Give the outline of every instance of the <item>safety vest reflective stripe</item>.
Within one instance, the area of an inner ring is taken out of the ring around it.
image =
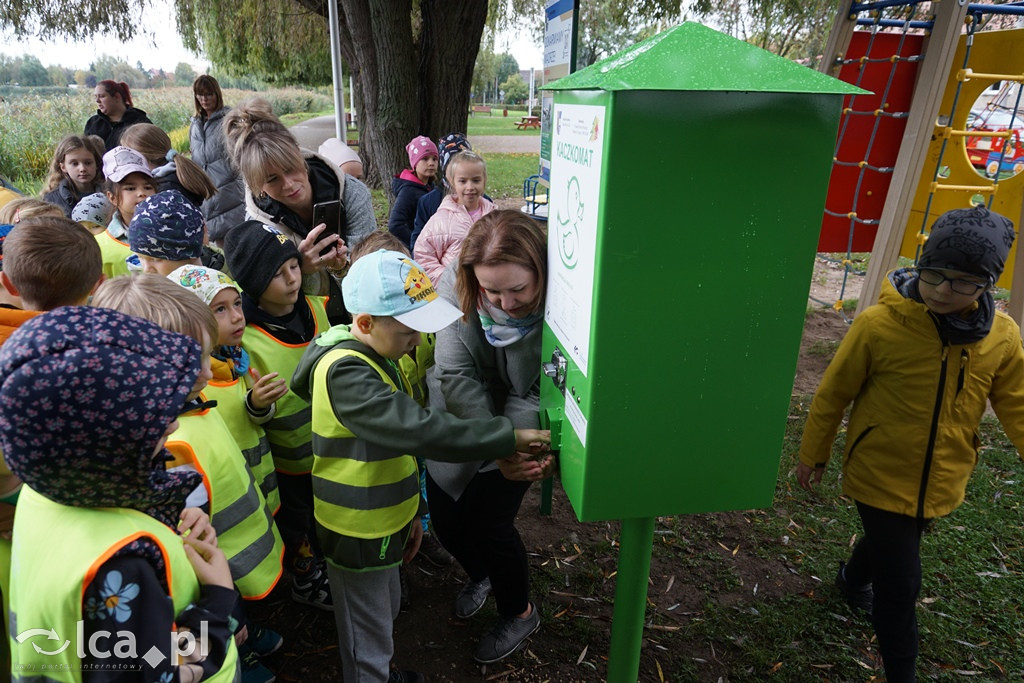
[[[167,448],[193,462],[203,472],[210,497],[211,521],[218,535],[218,544],[228,559],[235,585],[245,599],[259,599],[271,591],[282,574],[283,543],[256,482],[231,434],[215,409],[179,417],[179,428],[169,438]],[[251,556],[257,550],[262,551],[258,557]]]
[[[225,507],[214,513],[211,519],[213,524],[219,535],[225,533],[244,521],[251,515],[258,511],[261,507],[265,507],[264,502],[259,495],[254,478],[250,471],[246,470],[250,483],[246,490],[241,496]]]
[[[142,537],[152,540],[163,554],[174,615],[178,615],[199,599],[200,590],[197,578],[184,552],[180,538],[167,526],[139,511],[122,508],[80,508],[56,504],[24,485],[19,498],[13,545],[14,558],[10,622],[12,635],[43,625],[56,631],[61,640],[73,641],[77,634],[77,622],[83,619],[81,605],[85,587],[95,579],[104,562],[129,543]],[[78,651],[88,644],[71,642],[62,652],[52,655],[41,653],[33,647],[33,637],[20,644],[12,638],[12,661],[16,666],[12,680],[37,682],[80,683],[82,675]],[[233,639],[229,639],[229,648],[222,668],[204,682],[225,683],[234,680],[237,669],[237,650]],[[60,544],[39,543],[41,538],[60,538]]]
[[[312,411],[311,406],[305,405],[292,414],[283,416],[277,415],[265,424],[266,428],[281,431],[290,431],[298,429],[306,425],[310,422]]]
[[[298,467],[313,455],[312,445],[309,439],[304,442],[292,447],[279,444],[273,445],[272,451],[276,465],[279,471],[289,474],[302,474],[303,470],[293,471],[292,464]]]
[[[275,466],[279,471],[289,474],[303,474],[311,472],[313,461],[310,439],[311,435],[309,404],[290,391],[277,401],[275,417],[263,426],[270,442]],[[252,366],[262,375],[275,371],[287,381],[291,378],[308,344],[289,344],[281,342],[260,328],[251,325],[246,328],[242,344],[249,352]],[[325,298],[305,296],[304,301],[314,316],[316,334],[330,327],[325,308]]]
[[[376,510],[397,506],[419,493],[419,479],[418,472],[414,472],[397,482],[366,487],[344,484],[320,477],[314,475],[312,480],[314,495],[325,501],[334,501],[340,503],[339,507],[345,507],[355,510]]]
[[[312,422],[315,452],[312,482],[314,497],[314,515],[321,525],[337,533],[357,538],[372,539],[384,537],[399,531],[414,517],[419,505],[419,479],[415,459],[411,456],[389,451],[356,437],[338,418],[334,412],[328,391],[328,374],[333,363],[347,357],[357,357],[374,369],[393,391],[399,391],[393,379],[366,355],[349,349],[332,349],[319,360],[313,372],[313,411]]]
[[[232,575],[246,576],[257,569],[261,563],[275,558],[275,547],[280,543],[274,532],[276,528],[270,511],[264,508],[263,512],[267,522],[267,530],[262,536],[234,555],[228,562]],[[280,564],[283,557],[283,544],[277,550],[275,561]],[[249,599],[257,599],[264,596],[257,596]],[[273,586],[265,592],[269,593]]]
[[[216,411],[220,414],[241,451],[250,470],[255,478],[271,512],[275,512],[280,506],[280,498],[277,489],[277,479],[269,441],[262,426],[253,422],[245,405],[245,398],[248,390],[245,382],[239,378],[231,381],[212,380],[203,391],[204,396],[217,401]]]

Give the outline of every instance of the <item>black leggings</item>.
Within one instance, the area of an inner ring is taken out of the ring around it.
[[[498,470],[476,474],[458,500],[454,500],[437,485],[428,473],[426,483],[431,516],[436,534],[443,545],[458,561],[473,582],[490,577],[499,615],[511,618],[526,611],[529,605],[529,586],[528,563],[525,547],[514,525],[515,518],[530,482],[508,481]]]
[[[851,586],[873,585],[874,598],[872,619],[879,645],[888,683],[911,683],[916,680],[915,670],[918,651],[918,631],[915,608],[921,585],[920,538],[931,521],[886,511],[858,502],[857,506],[864,529],[864,535],[855,547],[845,570],[846,581]]]

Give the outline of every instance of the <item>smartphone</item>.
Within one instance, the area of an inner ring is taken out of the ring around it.
[[[326,225],[325,231],[320,236],[320,240],[332,233],[337,234],[341,238],[341,204],[340,200],[335,200],[313,204],[313,228],[322,223]],[[321,255],[326,255],[330,250],[321,251]]]

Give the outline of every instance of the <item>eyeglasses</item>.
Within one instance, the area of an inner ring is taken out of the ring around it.
[[[988,286],[988,283],[981,284],[969,280],[947,277],[940,271],[926,268],[924,269],[919,268],[917,271],[919,279],[925,283],[934,286],[940,286],[943,282],[948,281],[953,292],[964,295],[973,295]]]

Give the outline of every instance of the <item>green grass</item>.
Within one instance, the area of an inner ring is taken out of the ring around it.
[[[486,192],[493,200],[516,198],[522,198],[522,182],[530,175],[537,173],[538,167],[538,156],[529,154],[487,154],[486,159],[488,176]],[[385,189],[370,189],[378,228],[386,229],[389,206]]]
[[[68,133],[80,134],[86,121],[95,111],[90,90],[55,96],[29,95],[0,102],[0,171],[25,192],[35,192],[43,184],[54,149],[61,138]],[[174,147],[180,151],[188,150],[187,129],[193,111],[191,87],[140,89],[133,93],[136,106],[146,111],[153,123],[174,135]],[[322,112],[331,108],[331,99],[324,95],[296,87],[258,92],[228,89],[224,91],[225,103],[232,107],[245,98],[258,94],[269,100],[276,113],[284,117],[295,112]]]
[[[781,450],[773,507],[761,510],[657,518],[653,558],[663,573],[652,572],[646,612],[640,681],[864,682],[884,679],[872,626],[866,616],[852,611],[837,595],[832,585],[839,560],[846,558],[862,531],[854,503],[842,494],[838,467],[846,434],[841,433],[823,481],[813,496],[799,488],[792,473],[811,397],[793,398]],[[964,504],[950,516],[935,521],[922,540],[923,583],[917,610],[920,632],[919,676],[921,681],[1020,680],[1024,675],[1024,617],[1019,598],[1024,590],[1024,468],[996,421],[986,418],[979,431],[984,446]],[[553,592],[598,597],[599,603],[575,601],[563,614],[557,597],[548,597],[544,625],[547,641],[561,643],[554,656],[574,661],[588,642],[591,658],[606,645],[592,629],[608,612],[609,576],[615,568],[618,546],[562,542],[560,558],[583,551],[571,564],[531,561],[535,594],[551,596]],[[670,611],[665,572],[674,575],[677,595],[693,596],[696,606]]]
[[[494,110],[491,115],[478,113],[467,120],[467,135],[471,140],[474,136],[489,135],[506,135],[539,136],[540,129],[529,129],[521,130],[515,127],[515,123],[519,121],[521,117],[526,115],[526,110],[510,110],[507,117],[501,116],[501,110]],[[539,117],[539,110],[533,113]]]

